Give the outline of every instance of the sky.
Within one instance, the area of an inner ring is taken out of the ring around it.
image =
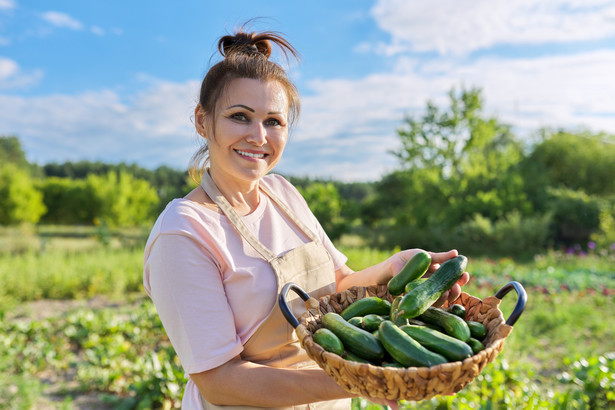
[[[348,181],[375,181],[400,166],[391,152],[401,146],[397,131],[406,116],[420,116],[429,100],[445,109],[450,89],[481,88],[485,112],[514,127],[519,135],[529,137],[544,127],[615,134],[615,0],[412,0],[260,1],[206,1],[110,0],[84,1],[0,0],[0,135],[17,135],[30,162],[41,164],[81,160],[134,163],[152,169],[163,165],[184,170],[201,142],[193,127],[193,114],[202,78],[212,63],[218,62],[217,39],[256,17],[252,29],[280,31],[301,53],[301,62],[288,65],[289,74],[302,95],[302,113],[276,169],[281,174]]]

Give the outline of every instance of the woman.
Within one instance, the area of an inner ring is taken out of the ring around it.
[[[212,67],[203,80],[199,101],[195,111],[195,128],[207,143],[193,158],[192,170],[197,172],[202,184],[183,198],[173,200],[157,220],[146,246],[144,260],[144,287],[155,304],[166,331],[189,378],[182,404],[183,409],[264,407],[275,408],[350,408],[350,395],[311,361],[297,343],[293,330],[281,315],[275,297],[285,283],[294,282],[317,297],[357,286],[387,283],[418,250],[407,250],[397,253],[382,263],[355,273],[345,265],[346,257],[335,248],[297,190],[281,177],[270,173],[282,156],[290,127],[299,112],[298,92],[281,67],[269,60],[273,43],[288,56],[296,56],[295,49],[282,37],[272,32],[248,33],[241,31],[222,37],[218,44],[223,59]],[[453,251],[432,254],[432,271],[442,262],[458,254]],[[452,300],[456,299],[468,278],[466,274],[446,295]],[[294,302],[294,311],[298,316],[305,307]]]

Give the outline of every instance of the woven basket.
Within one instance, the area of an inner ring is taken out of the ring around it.
[[[307,311],[295,321],[296,333],[301,344],[311,358],[342,387],[349,392],[365,397],[372,397],[391,400],[426,400],[438,395],[458,392],[479,375],[486,365],[495,359],[502,350],[506,337],[512,332],[512,325],[521,313],[517,313],[513,323],[506,324],[499,306],[502,297],[488,297],[482,300],[464,293],[454,302],[464,306],[467,313],[466,319],[476,321],[485,325],[488,333],[484,341],[485,349],[473,356],[462,361],[446,363],[430,367],[417,367],[401,368],[383,367],[345,360],[338,355],[326,351],[319,345],[315,343],[312,336],[316,330],[322,327],[321,318],[327,312],[339,313],[354,301],[370,296],[375,296],[392,301],[393,296],[389,294],[386,285],[367,287],[356,287],[346,291],[325,296],[319,299],[303,297],[306,302]],[[526,303],[524,299],[521,311]],[[442,306],[447,307],[448,303]]]

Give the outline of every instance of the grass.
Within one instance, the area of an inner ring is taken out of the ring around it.
[[[49,227],[30,234],[31,242],[46,240],[48,247],[0,254],[0,408],[32,409],[42,404],[57,408],[72,408],[81,394],[94,394],[111,408],[179,407],[184,381],[183,373],[151,302],[144,296],[142,288],[142,245],[120,246],[120,234],[113,234],[111,242],[100,241],[95,228],[75,230]],[[615,340],[615,266],[613,253],[580,256],[551,252],[528,262],[518,262],[508,259],[471,258],[467,266],[473,278],[463,290],[480,298],[492,295],[511,279],[521,282],[528,292],[528,306],[506,341],[504,351],[480,376],[457,395],[416,403],[403,403],[403,408],[429,408],[601,408],[615,406]],[[117,302],[116,307],[100,309],[76,308],[47,318],[21,317],[15,315],[25,302],[45,299],[84,300],[100,296]],[[360,269],[386,259],[392,252],[344,246],[351,268]],[[501,309],[507,318],[517,299],[512,291],[502,301]],[[381,408],[364,400],[354,400],[353,408],[376,409]],[[0,242],[8,237],[24,239],[28,235],[0,232]]]

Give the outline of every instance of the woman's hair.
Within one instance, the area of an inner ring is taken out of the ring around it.
[[[300,109],[300,100],[298,91],[281,66],[269,59],[272,52],[272,43],[280,49],[288,61],[292,57],[298,61],[298,53],[291,44],[278,33],[269,31],[259,32],[245,32],[243,26],[232,35],[225,35],[218,40],[218,50],[224,58],[209,69],[202,82],[200,91],[199,104],[205,114],[214,120],[216,103],[231,82],[236,79],[243,78],[256,79],[264,82],[275,81],[279,83],[285,91],[289,102],[289,124],[292,125],[298,117]],[[206,142],[193,156],[190,162],[189,172],[192,179],[198,182],[204,171],[208,161],[208,148]]]

